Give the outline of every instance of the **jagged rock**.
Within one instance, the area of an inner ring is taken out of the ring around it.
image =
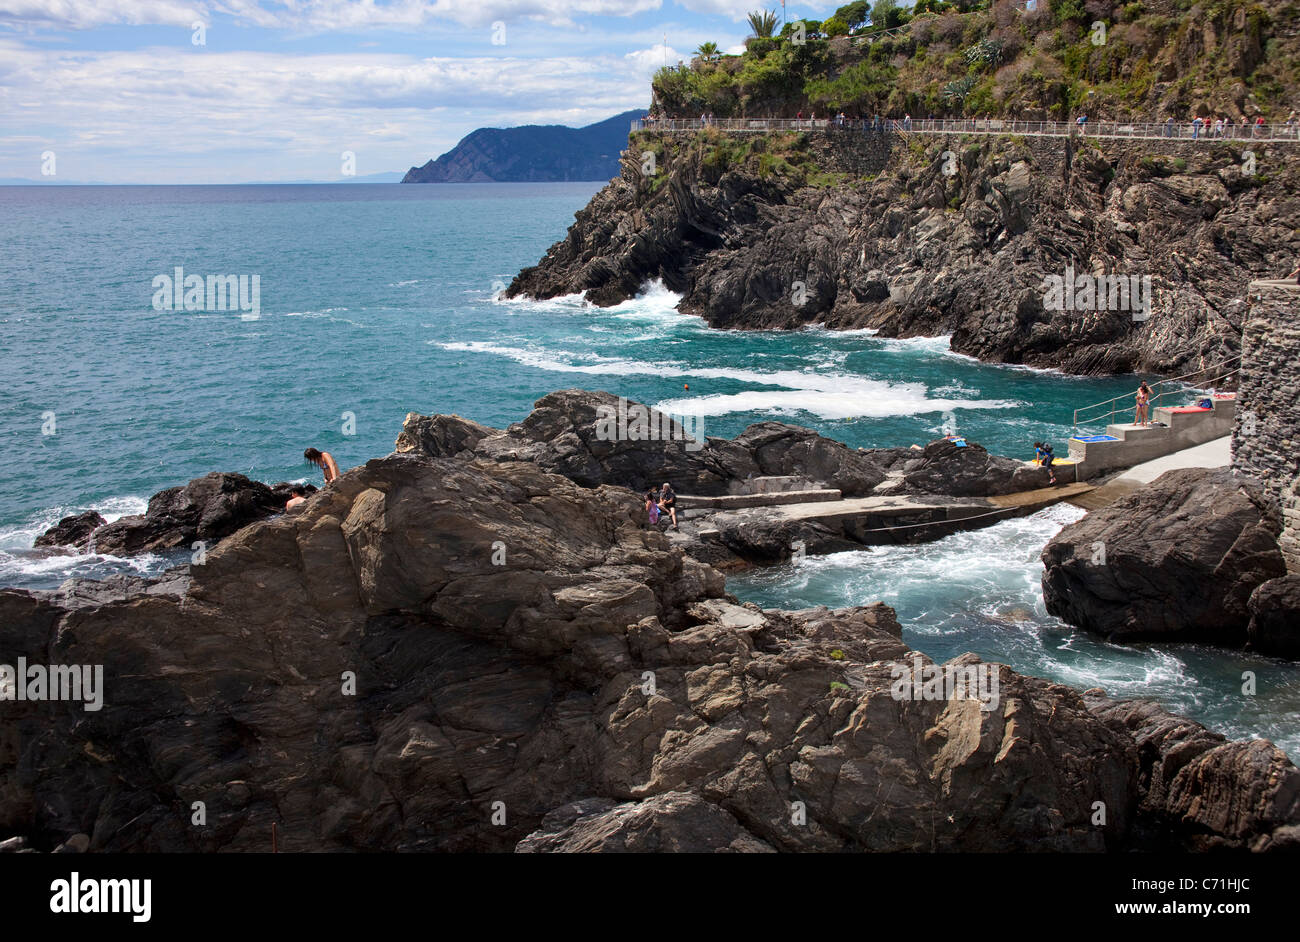
[[[251,480],[239,473],[212,472],[181,486],[170,488],[153,495],[144,514],[127,516],[97,528],[90,534],[89,545],[98,553],[121,556],[189,548],[194,541],[217,541],[251,522],[283,510],[291,485],[284,483],[271,486]],[[310,494],[317,490],[311,484],[303,488]]]
[[[726,142],[750,155],[738,161],[688,135],[647,133],[632,137],[620,174],[580,212],[566,237],[512,281],[507,295],[548,298],[580,292],[598,306],[625,302],[656,278],[684,296],[679,309],[725,329],[795,329],[815,322],[832,329],[874,328],[887,338],[951,334],[952,349],[988,361],[1055,367],[1074,373],[1179,372],[1228,359],[1240,350],[1244,284],[1287,270],[1300,251],[1300,170],[1284,163],[1265,179],[1240,174],[1239,150],[1231,146],[953,137],[898,144],[867,172],[858,164],[883,142],[879,135],[804,134],[787,158],[815,173],[842,175],[834,186],[813,185],[803,175],[766,173],[752,136],[735,134]],[[1132,310],[1053,310],[1045,304],[1044,278],[1065,276],[1067,271],[1150,276],[1151,304],[1147,319],[1135,319]],[[640,172],[644,153],[658,155],[653,183]],[[956,174],[945,174],[945,152],[961,147]]]
[[[763,475],[777,476],[798,475],[839,490],[847,497],[866,495],[885,478],[884,470],[866,453],[857,451],[805,428],[777,422],[762,422],[750,426],[734,439],[735,444],[747,450]]]
[[[1116,640],[1200,640],[1228,646],[1245,645],[1250,617],[1247,602],[1256,587],[1286,571],[1276,543],[1277,523],[1261,514],[1257,488],[1223,470],[1185,469],[1167,472],[1153,482],[1064,528],[1042,551],[1045,570],[1042,580],[1046,610],[1071,624]]]
[[[92,532],[107,522],[101,514],[93,510],[62,518],[56,525],[50,528],[37,538],[34,544],[37,547],[52,547],[65,546],[84,547],[88,542]]]
[[[261,519],[218,542],[187,578],[109,591],[0,592],[0,638],[8,657],[43,663],[103,665],[106,693],[101,711],[28,701],[7,704],[0,772],[0,833],[21,833],[43,848],[85,833],[91,851],[266,851],[275,824],[282,850],[645,849],[979,851],[1124,849],[1136,845],[1144,791],[1134,736],[1094,715],[1078,692],[963,655],[945,667],[982,672],[994,694],[982,701],[948,688],[915,700],[897,693],[897,677],[935,666],[904,644],[895,614],[883,604],[844,610],[760,611],[727,598],[722,576],[639,526],[632,491],[606,486],[587,489],[531,463],[400,454],[349,471],[296,514]],[[1279,797],[1295,769],[1253,744],[1175,780],[1165,806],[1177,810],[1154,846],[1279,846],[1297,818]],[[206,802],[207,826],[191,827],[188,808]],[[1098,800],[1109,808],[1106,828],[1090,823]]]
[[[1248,601],[1250,616],[1248,632],[1251,647],[1263,653],[1300,660],[1300,574],[1293,573],[1263,582],[1254,590]]]
[[[1111,701],[1100,690],[1084,693],[1090,710],[1110,726],[1133,737],[1138,749],[1140,801],[1133,836],[1135,849],[1154,849],[1167,845],[1170,835],[1184,831],[1183,846],[1196,851],[1231,849],[1274,850],[1300,848],[1294,819],[1300,812],[1300,774],[1281,751],[1265,740],[1228,742],[1193,722],[1169,713],[1150,700]],[[1251,782],[1244,791],[1227,783]]]
[[[499,431],[456,415],[439,415],[428,417],[408,412],[395,445],[396,452],[421,454],[431,457],[453,457],[464,452],[472,452],[481,440]]]
[[[1008,494],[1049,486],[1048,470],[1024,464],[1014,459],[991,455],[984,447],[972,442],[960,446],[950,439],[941,439],[928,444],[914,462],[904,465],[903,486],[906,491],[927,494],[944,494],[952,496],[991,496]]]
[[[553,812],[542,820],[542,828],[522,840],[515,849],[520,853],[559,852],[647,853],[660,852],[689,853],[772,853],[774,849],[745,830],[732,814],[692,793],[673,791],[643,801],[614,804],[610,802],[576,803]]]

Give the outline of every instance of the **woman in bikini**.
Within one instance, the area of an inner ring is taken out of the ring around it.
[[[1141,425],[1145,425],[1149,424],[1149,403],[1151,395],[1151,390],[1145,382],[1142,382],[1137,392],[1136,397],[1135,424]]]
[[[309,462],[318,466],[322,470],[325,484],[329,484],[339,476],[339,469],[331,454],[327,452],[322,452],[314,448],[309,448],[304,451],[304,458]]]

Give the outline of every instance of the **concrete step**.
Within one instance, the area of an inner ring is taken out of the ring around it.
[[[732,484],[731,494],[735,496],[758,494],[782,493],[817,489],[817,485],[805,477],[791,475],[789,476],[762,476],[750,478],[744,481],[736,482]]]
[[[1077,462],[1079,479],[1083,480],[1112,470],[1130,467],[1231,434],[1235,413],[1235,398],[1232,394],[1208,396],[1189,392],[1184,406],[1161,406],[1153,410],[1153,426],[1139,426],[1128,423],[1109,424],[1105,435],[1080,435],[1069,440],[1069,456]],[[1214,405],[1209,409],[1197,408],[1194,403],[1209,397]]]
[[[843,497],[839,489],[813,489],[807,490],[714,496],[678,495],[677,504],[680,513],[684,511],[719,511],[754,507],[837,501]],[[699,516],[696,512],[690,516]]]
[[[1138,441],[1166,436],[1171,433],[1168,426],[1152,424],[1146,425],[1139,425],[1130,423],[1108,425],[1105,432],[1124,441]]]

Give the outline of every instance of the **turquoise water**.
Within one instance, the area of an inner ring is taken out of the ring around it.
[[[541,302],[497,300],[513,273],[541,257],[600,185],[589,184],[0,188],[0,468],[0,586],[53,587],[69,576],[162,568],[168,560],[34,555],[33,538],[64,514],[94,507],[109,517],[141,511],[149,494],[212,470],[234,470],[265,481],[319,479],[300,457],[309,444],[332,452],[344,469],[390,451],[406,412],[455,412],[497,427],[521,419],[539,396],[562,387],[595,388],[703,417],[705,434],[727,436],[768,417],[798,422],[854,446],[925,444],[949,427],[1001,454],[1029,457],[1032,441],[1046,436],[1063,455],[1073,408],[1133,391],[1137,378],[1082,379],[1044,371],[985,365],[950,352],[946,338],[893,341],[863,332],[727,333],[675,312],[676,297],[657,285],[621,307],[598,310],[573,297]],[[879,560],[808,560],[826,568],[812,588],[781,568],[734,586],[781,607],[811,601],[894,599],[922,649],[936,654],[952,643],[997,658],[1006,639],[1020,639],[1004,659],[1020,668],[1086,686],[1124,665],[1135,686],[1177,692],[1179,682],[1158,685],[1163,655],[1117,653],[1064,631],[1042,612],[1033,563],[1051,527],[998,544],[912,548],[931,568],[879,570]],[[153,279],[181,266],[191,274],[260,276],[260,317],[225,311],[155,311]],[[1236,655],[1189,655],[1182,670],[1209,691],[1230,691]],[[982,579],[995,579],[1011,606],[1031,613],[1020,628],[978,614],[991,589]],[[989,573],[971,583],[941,580],[958,558],[982,558]],[[1278,723],[1295,723],[1294,702],[1266,706]],[[1067,677],[1033,649],[1036,642],[1078,675]],[[1186,712],[1216,717],[1209,693]],[[1011,548],[1020,555],[1004,576],[994,576]]]
[[[743,600],[778,608],[839,607],[882,601],[896,608],[908,644],[942,661],[968,651],[1027,673],[1085,689],[1099,685],[1115,698],[1152,697],[1174,712],[1191,717],[1232,738],[1268,737],[1294,757],[1300,757],[1300,666],[1280,660],[1191,644],[1116,645],[1075,630],[1046,613],[1042,598],[1040,550],[1061,528],[1084,514],[1070,505],[1058,505],[1028,517],[1000,522],[992,527],[955,534],[930,544],[873,548],[818,557],[729,577],[727,589]],[[1255,694],[1243,694],[1244,672],[1254,673]]]

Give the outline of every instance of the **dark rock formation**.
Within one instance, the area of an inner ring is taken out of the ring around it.
[[[1254,591],[1247,602],[1250,615],[1248,630],[1250,646],[1260,652],[1293,659],[1300,659],[1300,574],[1293,573],[1263,582]]]
[[[1153,850],[1166,846],[1172,835],[1183,833],[1182,844],[1189,850],[1202,851],[1245,848],[1256,850],[1300,850],[1300,829],[1294,824],[1278,826],[1282,821],[1293,821],[1300,808],[1300,772],[1270,741],[1256,740],[1231,742],[1182,717],[1170,714],[1150,700],[1112,701],[1096,690],[1083,694],[1091,712],[1116,731],[1131,736],[1137,747],[1140,799],[1133,836],[1134,848]],[[1251,780],[1252,787],[1239,791],[1233,783]]]
[[[1047,469],[1030,466],[1013,459],[991,455],[984,447],[970,441],[960,446],[950,439],[941,439],[928,444],[918,457],[903,464],[903,489],[909,492],[925,494],[945,494],[956,497],[1002,495],[1050,486]]]
[[[457,416],[408,414],[396,443],[396,452],[438,457],[486,457],[498,460],[527,460],[588,487],[610,484],[641,490],[669,481],[679,493],[706,496],[736,493],[755,477],[802,477],[810,486],[839,489],[845,497],[866,496],[885,482],[887,472],[897,473],[900,482],[889,491],[956,496],[990,496],[1047,486],[1047,473],[1013,459],[994,456],[974,442],[961,449],[945,439],[931,443],[924,449],[854,449],[800,426],[770,421],[753,424],[732,440],[710,437],[695,443],[680,424],[665,414],[603,392],[564,389],[540,398],[527,418],[500,431]],[[601,418],[621,410],[646,409],[650,427],[667,430],[665,435],[652,438],[602,436]]]
[[[232,472],[212,472],[185,485],[167,489],[152,496],[145,514],[122,517],[112,523],[105,523],[102,517],[93,512],[63,519],[35,540],[37,546],[74,545],[107,555],[124,556],[189,548],[194,541],[217,541],[251,522],[283,510],[293,485],[281,483],[272,487]],[[311,484],[302,487],[309,494],[317,490]]]
[[[1143,835],[1144,769],[1134,735],[1095,715],[1076,691],[990,665],[997,696],[984,704],[950,689],[919,700],[896,695],[896,677],[930,660],[910,651],[888,606],[766,613],[725,597],[721,575],[637,526],[626,489],[582,487],[529,463],[393,455],[348,472],[298,512],[255,522],[220,542],[183,577],[111,592],[0,593],[0,636],[8,658],[105,667],[104,709],[29,700],[8,703],[0,743],[0,835],[23,836],[38,850],[63,845],[97,851],[266,851],[274,823],[284,850],[423,850],[596,849],[980,851],[1126,849]],[[1267,847],[1296,822],[1294,768],[1265,744],[1224,744],[1231,756],[1177,773],[1161,806],[1175,810],[1155,847]],[[206,803],[206,826],[190,825],[195,801]],[[1104,827],[1091,823],[1098,800],[1108,809]],[[965,654],[952,668],[982,669]]]
[[[1276,543],[1277,523],[1261,514],[1258,487],[1223,470],[1186,469],[1167,472],[1155,481],[1064,528],[1043,550],[1043,589],[1047,610],[1069,623],[1115,640],[1200,640],[1228,646],[1245,645],[1251,614],[1246,603],[1257,586],[1285,572]]]
[[[91,533],[96,529],[106,524],[105,517],[93,510],[62,518],[59,522],[37,538],[34,544],[37,547],[57,547],[64,546],[83,547],[88,543]]]
[[[412,167],[400,182],[413,183],[605,181],[618,174],[620,154],[626,146],[631,122],[644,116],[646,112],[633,110],[582,128],[530,125],[504,129],[483,127],[466,136],[450,151],[420,167]]]
[[[726,494],[749,479],[763,475],[800,475],[853,495],[866,493],[885,477],[868,455],[800,427],[771,422],[752,426],[734,440],[710,437],[696,443],[680,424],[667,415],[607,393],[563,389],[539,399],[528,417],[500,432],[455,416],[426,417],[409,413],[396,444],[397,452],[441,456],[469,453],[498,460],[527,460],[589,488],[609,483],[642,491],[669,481],[679,493],[703,495]],[[641,408],[646,408],[650,428],[665,430],[651,439],[602,434],[603,418]]]
[[[880,176],[858,172],[851,152],[877,146],[873,135],[833,132],[798,135],[636,134],[624,159],[621,177],[597,194],[538,265],[520,272],[508,294],[544,298],[579,292],[596,305],[621,304],[654,278],[684,295],[680,310],[725,328],[874,327],[884,336],[952,335],[952,349],[990,361],[1058,367],[1071,372],[1179,371],[1225,360],[1240,349],[1245,284],[1287,270],[1300,251],[1300,170],[1279,155],[1270,158],[1268,179],[1241,174],[1241,144],[1197,145],[1157,142],[1019,140],[984,137],[929,137],[899,145]],[[1048,310],[1045,278],[1065,278],[1067,270],[1151,277],[1150,317],[1135,319],[1131,310]],[[656,153],[656,174],[641,173],[645,153]]]
[[[774,849],[748,832],[730,813],[690,792],[672,791],[636,802],[617,803],[607,799],[590,799],[562,807],[544,817],[540,829],[522,840],[514,849],[519,853],[567,852],[642,853],[668,852],[683,853],[772,853]]]

